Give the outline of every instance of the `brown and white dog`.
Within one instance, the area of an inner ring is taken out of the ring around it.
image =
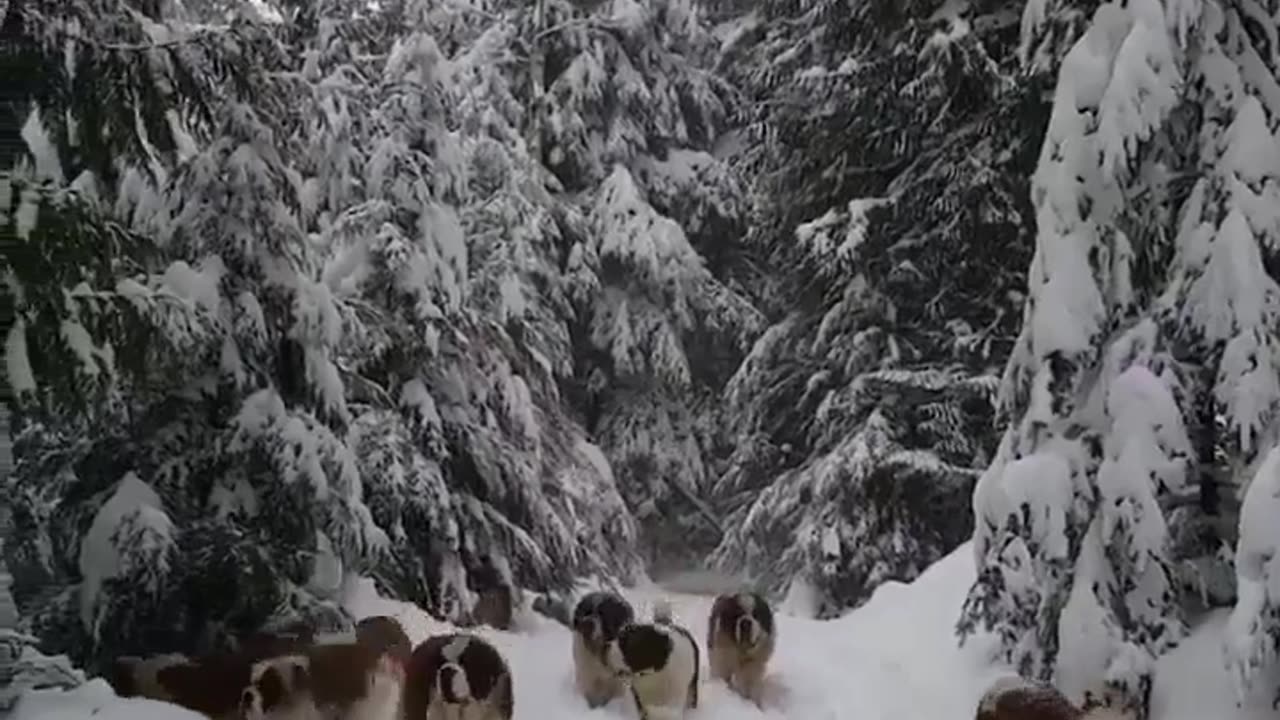
[[[686,629],[674,623],[669,605],[664,603],[655,609],[652,623],[629,624],[622,629],[617,640],[609,646],[607,660],[610,667],[627,680],[641,720],[683,717],[686,710],[698,708],[700,651],[692,634]]]
[[[269,717],[278,720],[315,720],[321,716],[311,693],[310,671],[305,656],[297,655],[288,655],[260,661],[251,667],[249,684],[242,692],[239,708],[239,719],[244,720],[261,720]]]
[[[616,641],[622,629],[635,620],[634,608],[616,592],[596,591],[583,596],[576,605],[572,616],[574,673],[576,690],[586,699],[589,708],[597,708],[607,704],[622,693],[625,685],[620,678],[606,663],[606,649]]]
[[[404,665],[392,652],[358,643],[324,643],[310,646],[300,653],[269,658],[256,663],[251,667],[250,682],[241,693],[240,714],[242,720],[318,720],[323,717],[338,720],[398,720],[405,677]]]
[[[242,692],[250,680],[253,665],[285,648],[296,650],[296,646],[283,644],[269,647],[265,644],[253,650],[215,653],[192,659],[177,655],[162,655],[149,658],[123,657],[116,660],[106,678],[120,697],[138,697],[169,702],[205,715],[215,720],[236,720],[239,716],[239,703]]]
[[[1033,682],[1016,676],[997,679],[981,697],[974,720],[1128,720],[1129,715],[1117,708],[1101,706],[1086,710],[1077,707],[1057,689],[1047,684]]]
[[[713,603],[708,620],[707,642],[711,677],[723,680],[737,693],[757,704],[761,705],[764,675],[775,648],[777,632],[773,612],[767,600],[757,592],[719,595]]]
[[[408,665],[404,696],[403,717],[407,720],[511,720],[514,712],[514,691],[512,679],[507,663],[497,649],[480,637],[465,633],[453,633],[430,637],[415,648]]]
[[[193,661],[185,655],[177,653],[170,653],[143,658],[135,656],[126,656],[115,659],[104,678],[121,698],[139,697],[176,703],[174,688],[167,687],[158,677],[161,672],[170,667],[192,665]]]

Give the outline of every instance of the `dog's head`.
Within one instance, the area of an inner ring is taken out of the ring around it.
[[[447,704],[459,704],[489,701],[496,688],[504,681],[508,673],[506,664],[499,652],[485,640],[468,634],[458,634],[440,647],[439,667],[436,673],[435,684],[441,698]]]
[[[732,638],[737,645],[746,648],[754,647],[774,634],[774,617],[768,601],[758,593],[741,593],[733,595],[725,595],[718,597],[716,603],[717,619],[721,632]]]
[[[633,607],[623,598],[614,592],[598,591],[584,596],[576,605],[573,616],[574,631],[581,636],[588,646],[599,652],[603,652],[605,647],[617,639],[623,628],[634,621],[635,616]]]
[[[401,624],[394,618],[387,616],[372,616],[357,622],[355,629],[357,642],[379,652],[387,652],[402,663],[407,662],[412,650],[411,643]]]
[[[642,675],[663,670],[667,665],[674,650],[674,640],[667,630],[653,623],[627,624],[622,628],[615,642],[609,645],[606,657],[606,664],[618,675]]]
[[[261,720],[281,710],[310,700],[311,680],[308,659],[302,655],[288,655],[261,661],[253,665],[250,674],[250,684],[242,691],[239,706],[241,720]]]

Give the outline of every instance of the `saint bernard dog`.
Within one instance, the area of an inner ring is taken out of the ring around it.
[[[654,720],[683,717],[686,710],[697,708],[700,678],[700,650],[692,634],[686,629],[674,623],[669,603],[656,606],[651,623],[632,623],[622,628],[618,638],[608,649],[607,663],[619,676],[627,680],[641,720]]]
[[[415,648],[408,664],[402,716],[407,720],[511,720],[514,712],[514,690],[512,678],[506,661],[495,647],[480,637],[466,633],[450,633],[429,638]]]
[[[583,696],[590,708],[597,708],[607,704],[622,693],[624,685],[621,679],[606,663],[606,649],[616,641],[622,629],[635,620],[634,610],[630,603],[616,593],[597,590],[582,597],[575,607],[572,617],[574,678],[577,691]]]
[[[273,657],[255,663],[250,670],[250,682],[242,692],[239,705],[241,720],[395,720],[399,720],[405,676],[404,664],[391,652],[356,642],[315,644],[296,654]]]
[[[139,697],[170,702],[218,720],[254,720],[267,717],[282,720],[309,720],[329,709],[328,718],[356,720],[398,720],[400,686],[408,641],[398,623],[388,618],[371,618],[357,626],[355,637],[321,643],[307,628],[255,632],[240,640],[235,651],[211,653],[194,658],[172,653],[145,658],[123,657],[116,660],[105,677],[120,697]]]
[[[774,615],[768,601],[758,593],[723,594],[716,598],[711,608],[708,622],[707,643],[711,677],[725,681],[734,691],[758,705],[762,703],[763,679],[769,662],[775,650],[776,630]]]

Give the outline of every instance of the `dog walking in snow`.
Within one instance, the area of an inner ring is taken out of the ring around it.
[[[651,623],[630,624],[622,629],[616,642],[609,647],[608,661],[611,668],[627,680],[641,720],[674,720],[682,717],[687,709],[697,709],[700,678],[700,650],[690,631],[674,623],[670,603],[663,602],[656,606]]]
[[[428,638],[414,650],[408,666],[403,705],[403,717],[407,720],[511,720],[514,713],[514,691],[512,677],[506,661],[498,650],[484,639],[467,633],[451,633]]]
[[[767,600],[757,592],[719,595],[713,603],[708,621],[707,642],[711,677],[725,681],[731,689],[761,707],[764,675],[775,648],[776,630],[773,612]]]
[[[581,598],[575,607],[572,620],[574,677],[576,689],[584,698],[590,708],[597,708],[607,704],[620,695],[624,687],[623,680],[607,665],[606,656],[608,648],[616,642],[622,629],[635,621],[634,610],[628,601],[616,593],[598,590]]]

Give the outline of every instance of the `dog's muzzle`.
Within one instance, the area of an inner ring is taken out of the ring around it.
[[[602,628],[599,618],[592,616],[587,616],[577,623],[576,630],[586,639],[592,644],[602,644],[603,636]]]
[[[249,688],[244,690],[241,696],[239,705],[240,717],[248,719],[256,718],[261,716],[262,712],[257,701],[258,694],[254,689]]]
[[[442,699],[446,704],[455,705],[462,704],[470,701],[470,691],[466,676],[462,667],[454,663],[446,663],[438,670],[438,684]]]
[[[748,617],[742,617],[738,619],[735,629],[736,641],[740,646],[747,647],[754,645],[757,639],[756,624],[754,620]]]

